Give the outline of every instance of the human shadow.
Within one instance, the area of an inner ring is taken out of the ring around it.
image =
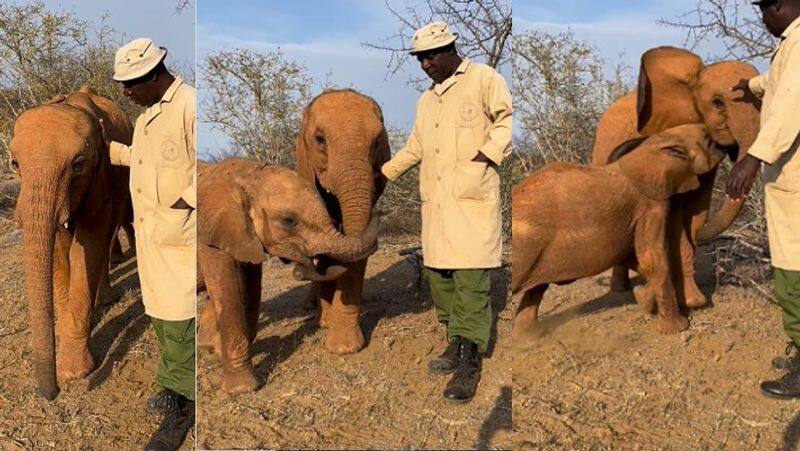
[[[258,329],[262,330],[274,323],[290,320],[298,321],[301,325],[285,336],[269,336],[255,341],[250,347],[254,363],[259,356],[265,355],[254,367],[258,379],[266,380],[276,365],[290,357],[308,336],[313,335],[318,329],[318,316],[307,308],[307,300],[310,288],[308,284],[287,290],[270,299],[263,299],[261,306],[261,318]],[[380,321],[407,314],[417,314],[429,310],[431,306],[424,296],[418,295],[417,268],[405,260],[401,260],[381,272],[366,279],[362,296],[362,314],[359,321],[367,348]],[[507,300],[506,294],[509,278],[507,269],[492,270],[492,284],[491,297],[493,308],[492,332],[487,357],[491,357],[491,353],[497,340],[496,327],[498,314],[505,308]],[[267,273],[264,280],[268,280]]]
[[[780,447],[780,451],[794,451],[798,449],[798,445],[800,442],[800,411],[798,411],[787,426],[783,433],[781,446]]]
[[[88,376],[87,392],[102,385],[111,374],[116,363],[122,361],[130,350],[132,345],[143,335],[149,323],[149,318],[145,315],[142,302],[137,300],[127,307],[124,311],[108,321],[101,327],[93,332],[90,339],[90,350],[96,362],[100,362],[97,368]],[[110,271],[111,285],[110,291],[95,309],[93,316],[93,323],[97,324],[127,292],[135,290],[140,286],[136,269],[136,260],[132,258],[116,266]]]
[[[489,449],[493,436],[500,430],[512,430],[512,388],[509,386],[502,386],[499,394],[494,403],[493,407],[481,425],[478,436],[478,440],[475,445],[475,449]]]

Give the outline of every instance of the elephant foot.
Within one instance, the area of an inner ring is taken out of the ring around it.
[[[222,387],[224,391],[230,395],[236,395],[255,391],[258,385],[257,381],[250,368],[248,367],[238,371],[225,371],[223,375],[223,380]]]
[[[353,325],[338,325],[329,329],[325,340],[325,348],[328,352],[339,355],[356,353],[364,347],[365,341],[362,333],[357,323]]]
[[[691,283],[685,290],[684,297],[686,306],[692,308],[697,308],[705,306],[708,302],[707,298],[696,285],[695,283]]]
[[[56,366],[57,380],[64,381],[79,379],[88,375],[94,368],[94,360],[86,345],[79,347],[71,347],[59,350],[57,357]]]
[[[319,327],[323,329],[329,328],[331,323],[330,317],[331,303],[328,301],[320,299],[319,304]]]
[[[660,316],[658,320],[658,325],[659,331],[663,334],[674,334],[686,330],[689,326],[688,319],[681,315],[677,314],[672,316]]]
[[[652,291],[647,285],[642,286],[638,286],[633,289],[633,294],[636,301],[644,312],[648,314],[654,313],[656,308],[656,299],[655,295]]]

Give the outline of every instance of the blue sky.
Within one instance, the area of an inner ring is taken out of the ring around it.
[[[657,24],[657,19],[673,19],[696,8],[698,0],[654,0],[633,2],[628,0],[563,0],[556,2],[546,2],[539,0],[514,0],[514,32],[529,29],[536,29],[554,32],[572,30],[579,39],[593,44],[608,61],[613,62],[622,61],[633,69],[634,74],[638,73],[638,61],[641,54],[647,49],[662,45],[685,46],[685,32]],[[712,43],[695,50],[700,55],[705,57],[721,49],[720,43]],[[749,0],[737,0],[746,5],[750,4]],[[765,69],[764,65],[759,65],[761,70]]]
[[[380,0],[254,1],[236,0],[227,1],[200,0],[197,13],[198,27],[197,55],[199,64],[210,51],[243,47],[259,50],[283,49],[287,57],[303,64],[316,82],[323,82],[329,73],[334,86],[351,87],[375,98],[382,107],[389,126],[410,130],[419,93],[407,84],[409,75],[424,75],[414,62],[409,62],[401,73],[387,78],[388,53],[364,48],[362,42],[377,42],[395,33],[399,25]],[[225,136],[201,122],[198,132],[201,154],[225,146]],[[406,0],[391,0],[390,4],[401,7],[407,4]],[[316,86],[312,94],[320,92],[320,87]],[[198,95],[203,96],[202,85]],[[508,77],[510,70],[503,73]]]
[[[107,21],[114,29],[123,34],[126,40],[142,37],[150,37],[160,45],[168,48],[169,52],[167,61],[168,67],[171,61],[183,67],[193,66],[195,50],[194,39],[195,22],[194,7],[188,8],[179,14],[175,12],[176,1],[170,0],[146,0],[128,1],[114,0],[108,1],[86,0],[46,0],[45,2],[49,10],[74,12],[77,16],[94,24],[99,23],[100,18],[104,13],[108,15]],[[12,0],[15,4],[25,4],[30,2],[23,0]]]

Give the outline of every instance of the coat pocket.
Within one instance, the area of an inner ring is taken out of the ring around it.
[[[193,245],[195,241],[195,233],[196,216],[194,210],[184,209],[174,209],[160,206],[156,206],[156,215],[155,230],[153,238],[154,242],[157,246],[184,247]]]
[[[471,162],[465,163],[458,163],[455,168],[452,195],[458,200],[482,202],[489,198],[489,192],[484,181],[486,171],[488,167],[487,163]]]

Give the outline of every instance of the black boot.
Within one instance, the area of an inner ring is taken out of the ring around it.
[[[477,344],[471,342],[461,337],[456,337],[455,341],[457,348],[457,367],[452,378],[448,383],[443,393],[444,397],[452,402],[463,403],[470,401],[475,395],[477,386],[480,379],[482,366],[482,357],[478,349]]]
[[[794,366],[783,376],[777,380],[765,381],[761,383],[760,387],[763,394],[770,397],[781,399],[787,399],[800,398],[800,366]]]
[[[144,451],[167,451],[178,450],[182,444],[189,429],[193,427],[195,422],[195,403],[183,396],[178,394],[176,399],[176,403],[166,413],[156,432],[151,436],[150,440],[146,446]]]
[[[456,340],[452,340],[442,354],[435,358],[431,359],[428,363],[428,371],[432,374],[439,375],[452,373],[457,367],[457,356],[458,348]]]
[[[800,348],[791,340],[787,345],[784,356],[775,357],[772,361],[772,366],[774,369],[783,371],[790,370],[794,367],[800,366]]]
[[[146,403],[147,410],[157,413],[165,414],[169,411],[177,407],[179,394],[168,388],[164,388],[163,390],[149,398]]]

